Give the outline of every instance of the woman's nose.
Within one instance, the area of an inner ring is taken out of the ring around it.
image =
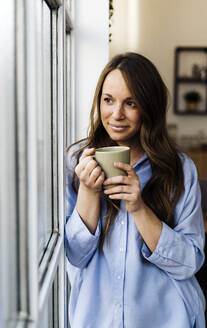
[[[114,119],[123,119],[125,117],[124,114],[124,109],[122,104],[120,103],[116,103],[113,109],[113,113],[112,115]]]

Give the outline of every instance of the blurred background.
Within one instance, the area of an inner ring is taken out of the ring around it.
[[[206,31],[207,25],[205,14],[207,8],[207,4],[204,0],[194,1],[165,1],[159,0],[155,2],[149,0],[143,1],[120,1],[114,0],[114,14],[112,20],[112,41],[110,45],[110,56],[126,50],[133,50],[141,53],[150,59],[155,64],[162,76],[167,86],[170,93],[170,99],[168,115],[168,121],[169,131],[181,146],[186,150],[197,150],[198,152],[192,155],[199,165],[199,172],[202,177],[206,176],[207,165],[206,156],[202,156],[198,150],[206,148],[207,144],[207,101],[206,97],[207,41]],[[198,104],[198,108],[193,110],[186,110],[186,106],[184,96],[187,91],[196,91],[201,95],[201,99]],[[195,67],[199,71],[196,76]],[[182,77],[184,81],[180,81]]]
[[[65,272],[66,265],[65,260],[63,235],[64,229],[65,151],[67,146],[86,135],[93,95],[100,72],[111,57],[120,52],[136,51],[149,58],[157,67],[169,90],[170,95],[167,122],[169,132],[179,145],[194,161],[197,167],[202,193],[202,205],[205,218],[207,210],[207,27],[206,13],[207,7],[206,0],[173,0],[127,0],[8,0],[1,3],[0,20],[0,94],[0,157],[1,161],[0,182],[0,327],[69,327],[68,312],[68,303],[70,288]],[[205,274],[206,263],[198,277],[206,294]]]

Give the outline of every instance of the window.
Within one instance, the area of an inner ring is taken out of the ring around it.
[[[71,120],[64,120],[69,116],[71,100],[67,94],[70,88],[71,72],[71,49],[67,47],[70,42],[71,24],[69,7],[66,8],[64,1],[58,0],[47,0],[15,1],[10,0],[2,6],[5,19],[1,21],[0,38],[5,46],[1,53],[0,66],[2,76],[1,83],[1,89],[3,93],[0,99],[2,111],[0,121],[2,170],[0,170],[1,177],[0,222],[0,259],[3,264],[0,269],[0,286],[4,300],[3,305],[0,298],[0,327],[12,327],[37,326],[42,328],[67,326],[67,315],[64,314],[65,283],[63,230],[64,226],[64,158],[66,143],[66,131],[70,131]]]
[[[39,253],[39,258],[41,259],[47,246],[50,237],[51,237],[53,226],[53,200],[52,179],[53,175],[52,168],[52,146],[53,142],[52,125],[52,82],[52,39],[53,37],[52,32],[52,14],[50,9],[45,2],[42,2],[41,8],[40,25],[40,30],[37,36],[39,40],[39,47],[40,57],[39,64],[42,68],[40,74],[40,82],[41,90],[39,90],[40,97],[39,106],[37,106],[37,157],[38,197],[38,231]]]
[[[1,46],[0,67],[1,76],[0,83],[0,156],[1,161],[0,180],[0,246],[0,307],[0,327],[5,327],[5,322],[13,323],[13,319],[15,315],[18,304],[17,281],[18,272],[17,269],[17,259],[15,251],[17,244],[17,228],[16,224],[17,216],[17,197],[15,175],[16,175],[14,163],[15,163],[15,141],[16,137],[15,130],[15,113],[14,109],[15,103],[15,97],[13,85],[15,70],[15,61],[14,54],[15,50],[14,25],[14,2],[8,1],[1,5],[0,34]]]

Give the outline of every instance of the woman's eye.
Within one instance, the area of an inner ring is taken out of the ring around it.
[[[136,108],[136,103],[132,101],[128,101],[126,102],[127,106],[134,108],[135,106]]]
[[[112,102],[111,98],[107,97],[105,97],[104,99],[104,103],[105,102],[110,104]]]

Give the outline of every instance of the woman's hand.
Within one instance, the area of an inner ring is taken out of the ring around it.
[[[100,191],[102,190],[102,186],[104,179],[104,174],[100,167],[97,163],[92,157],[96,151],[93,147],[89,149],[85,149],[80,159],[78,164],[75,169],[75,173],[76,173],[79,179],[80,183],[77,200],[76,207],[79,214],[81,218],[91,233],[93,234],[95,233],[100,215]]]
[[[114,163],[114,166],[125,171],[127,174],[127,176],[118,176],[110,178],[109,177],[106,181],[105,179],[104,186],[106,186],[111,184],[115,184],[118,186],[113,186],[112,188],[108,189],[105,190],[104,193],[109,196],[110,199],[126,200],[126,210],[132,214],[134,212],[138,211],[144,204],[144,203],[141,196],[140,183],[136,174],[134,170],[131,165],[119,162],[118,163]]]
[[[95,154],[95,150],[94,148],[90,148],[84,150],[82,155],[81,156],[78,164],[75,169],[75,172],[79,179],[81,185],[93,192],[96,192],[101,190],[102,189],[102,185],[104,181],[104,173],[101,168],[93,158],[94,152]]]

